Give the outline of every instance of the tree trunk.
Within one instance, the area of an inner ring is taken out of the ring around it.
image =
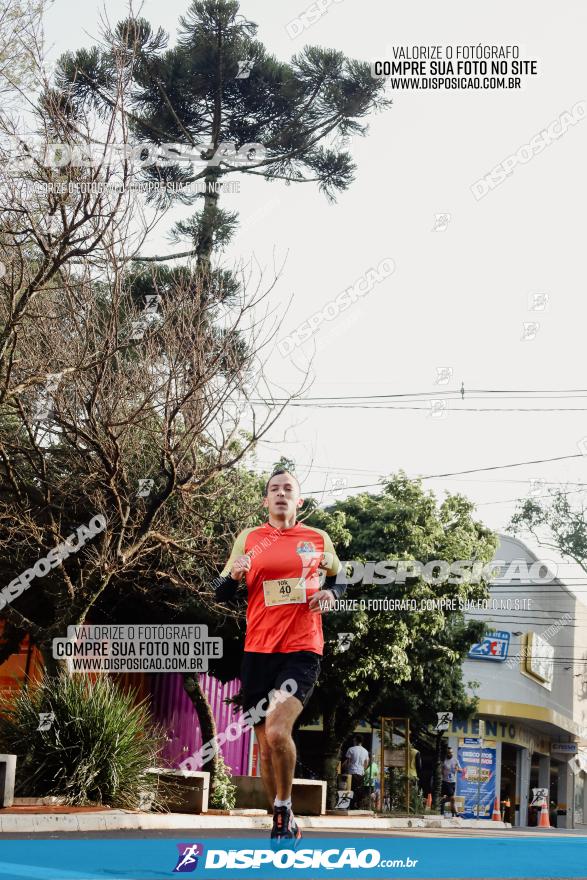
[[[337,765],[340,759],[340,749],[341,743],[338,739],[336,732],[336,710],[332,711],[325,711],[323,714],[323,724],[324,746],[323,770],[324,778],[327,783],[327,809],[334,809],[336,804],[337,794]]]
[[[206,189],[204,195],[199,236],[196,248],[196,272],[202,283],[203,292],[208,300],[211,268],[211,259],[213,250],[214,236],[216,228],[216,215],[219,199],[219,193],[214,190],[216,182],[222,178],[217,168],[210,168],[204,178]]]
[[[196,712],[202,736],[202,745],[215,739],[217,733],[215,721],[211,706],[200,686],[197,674],[193,674],[185,673],[183,677],[184,688],[192,703]],[[203,769],[210,773],[210,792],[212,793],[216,776],[218,763],[216,752],[203,766]]]
[[[204,178],[206,186],[199,239],[196,249],[197,258],[196,267],[197,273],[203,281],[204,290],[208,295],[208,290],[215,230],[216,226],[216,213],[220,194],[212,186],[221,178],[220,169],[216,166],[207,166],[207,171]],[[217,27],[216,42],[218,64],[217,71],[217,79],[214,99],[211,138],[211,150],[209,154],[210,160],[218,148],[220,140],[222,120],[224,77],[223,53],[224,49],[224,33],[220,22]]]
[[[37,646],[42,655],[45,674],[50,677],[54,678],[61,674],[68,674],[68,669],[67,662],[62,659],[58,659],[53,656],[52,647],[52,642],[38,644]]]

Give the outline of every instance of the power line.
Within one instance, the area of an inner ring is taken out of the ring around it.
[[[335,475],[342,472],[346,472],[354,474],[364,473],[367,474],[381,474],[383,480],[384,474],[389,472],[384,468],[380,469],[373,469],[335,465],[320,465],[313,463],[304,463],[295,461],[296,468],[306,468],[310,470],[324,471],[328,474]],[[500,479],[478,480],[462,480],[459,482],[472,483],[480,483],[484,485],[491,483],[504,483],[527,484],[537,481],[531,478],[525,479],[512,479],[502,478]],[[583,487],[587,487],[587,482],[564,481],[564,485]],[[545,485],[560,486],[562,481],[547,480],[540,479],[540,482]],[[273,466],[275,462],[262,460],[257,459],[255,463],[260,465],[269,467]],[[269,442],[261,440],[260,442],[264,443]]]
[[[511,593],[511,601],[525,601],[532,600],[537,596],[552,594],[562,596],[565,592],[563,588],[550,587],[551,579],[543,585],[539,584],[505,583],[490,584],[488,588],[489,594],[486,601],[491,600],[497,592]],[[350,584],[351,587],[357,586],[363,589],[369,586],[377,587],[396,586],[404,586],[404,584],[394,581],[386,582],[382,576],[381,580],[376,580],[371,584],[363,584],[361,580],[354,584]],[[466,581],[452,583],[445,581],[437,584],[430,584],[431,587],[456,586],[477,586]],[[418,599],[446,598],[446,596],[438,595],[439,596],[405,597]],[[507,601],[508,597],[495,596],[496,601]],[[524,589],[528,589],[524,597],[514,594],[521,593]],[[582,581],[574,586],[587,586],[586,581]],[[399,561],[411,562],[414,560],[400,560]],[[344,562],[352,562],[352,560],[344,560]],[[568,601],[572,601],[572,594]]]
[[[534,660],[546,660],[556,664],[562,665],[563,663],[569,665],[578,666],[587,662],[574,657],[557,657],[553,656],[532,654],[531,659]],[[518,655],[514,654],[511,658],[517,659]],[[474,659],[469,657],[466,659]]]
[[[526,500],[553,497],[549,494],[543,494],[541,495],[523,496],[510,499],[506,499],[482,502],[474,502],[475,507],[486,506],[490,506],[500,504],[504,504],[519,503]],[[576,494],[581,494],[586,490],[582,489],[576,489],[563,492],[565,495]]]
[[[431,407],[397,405],[393,406],[382,405],[374,403],[371,405],[367,403],[358,404],[352,403],[335,404],[331,403],[308,403],[293,401],[288,406],[295,407],[322,409],[361,409],[389,411],[431,411]],[[546,412],[550,413],[559,412],[586,412],[587,408],[583,407],[459,407],[450,411],[451,413],[468,412]],[[284,404],[264,402],[264,406],[279,407]]]
[[[507,617],[489,612],[475,611],[477,612],[463,612],[463,616],[469,621],[477,619],[484,621],[492,621],[496,627],[506,623],[511,626],[519,626],[523,625],[532,626],[544,625],[547,629],[549,624],[553,625],[552,617],[547,614],[530,614],[520,613],[517,617],[517,612],[509,612],[509,616]],[[577,617],[573,616],[569,619],[566,619],[564,623],[555,623],[559,631],[567,627],[580,629],[585,628],[587,631],[587,620],[583,617]]]
[[[566,398],[572,396],[587,396],[587,389],[527,389],[519,390],[497,389],[449,389],[439,385],[435,391],[428,391],[359,395],[321,395],[304,397],[304,400],[311,402],[326,401],[339,401],[401,399],[411,398],[418,399],[431,397],[436,398],[443,395],[452,395],[457,397],[470,399],[473,394],[492,395],[500,394],[511,395],[520,395],[532,397],[538,395],[553,396]],[[272,402],[279,404],[287,403],[291,398],[286,397],[282,398],[272,398]],[[267,403],[262,399],[256,399],[252,398],[250,403]],[[511,399],[511,397],[506,397],[502,399]]]
[[[451,472],[423,475],[413,479],[427,480],[444,478],[476,473],[486,472],[536,464],[540,464],[586,457],[581,453],[572,454],[547,458],[522,461],[500,465],[482,467],[462,470],[455,472]],[[382,486],[383,480],[378,483],[348,486],[344,489],[354,489],[378,487]],[[325,490],[321,489],[312,491],[308,490],[305,494],[319,494]]]

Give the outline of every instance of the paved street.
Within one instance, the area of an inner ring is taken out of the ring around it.
[[[316,829],[304,830],[304,839],[344,838],[401,838],[405,839],[422,838],[478,838],[488,840],[499,838],[526,838],[531,837],[556,838],[577,837],[587,839],[587,834],[581,830],[518,828],[497,831],[468,829],[421,829],[361,830],[354,833]],[[268,831],[253,829],[195,829],[191,831],[185,827],[176,829],[75,832],[49,832],[37,833],[28,831],[21,833],[8,832],[2,834],[2,839],[59,839],[63,840],[124,839],[184,839],[186,834],[203,838],[228,839],[235,838],[268,839]]]

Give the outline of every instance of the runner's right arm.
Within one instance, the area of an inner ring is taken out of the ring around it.
[[[215,592],[215,598],[219,601],[223,602],[231,600],[235,597],[241,580],[236,580],[229,576],[219,576],[213,580],[212,585]]]

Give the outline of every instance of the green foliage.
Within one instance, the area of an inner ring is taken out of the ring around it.
[[[195,0],[180,20],[176,45],[167,49],[167,34],[154,30],[144,18],[128,18],[106,32],[103,47],[66,53],[60,60],[56,84],[76,114],[88,107],[107,109],[116,103],[120,60],[128,56],[125,98],[131,128],[137,140],[155,145],[182,144],[182,160],[175,161],[176,154],[161,152],[158,162],[143,169],[148,180],[188,184],[200,178],[213,185],[226,175],[255,174],[269,181],[314,182],[330,201],[351,185],[356,170],[349,153],[334,146],[336,135],[366,135],[366,116],[391,104],[383,95],[383,83],[371,76],[369,63],[350,59],[338,50],[306,46],[287,63],[276,60],[256,38],[257,25],[243,17],[235,0]],[[181,187],[159,190],[152,198],[189,204],[202,198],[205,207],[174,227],[174,236],[190,239],[200,267],[209,271],[212,251],[229,243],[236,225],[236,214],[219,210],[217,191],[194,193]],[[235,151],[248,144],[261,144],[265,153],[249,165],[232,162]],[[242,61],[252,64],[248,77],[239,76]]]
[[[330,719],[330,729],[324,732],[332,749],[351,731],[357,719],[373,720],[382,714],[410,717],[412,726],[424,726],[436,720],[436,711],[444,707],[468,715],[475,704],[467,697],[462,681],[461,664],[471,644],[478,640],[484,625],[476,621],[465,622],[461,612],[444,610],[419,611],[421,599],[481,599],[487,596],[486,585],[468,583],[431,585],[421,578],[407,579],[405,584],[369,585],[360,582],[348,588],[345,599],[415,599],[418,610],[334,612],[324,617],[325,651],[320,682],[309,706],[309,714],[316,716],[320,712]],[[494,534],[472,517],[473,504],[461,495],[447,495],[442,504],[417,481],[410,480],[401,472],[385,481],[382,493],[375,495],[365,493],[340,501],[325,511],[315,510],[307,521],[330,532],[341,559],[377,562],[383,560],[453,561],[458,559],[490,561],[498,544]],[[352,633],[355,637],[347,651],[338,649],[338,632]]]
[[[11,0],[0,7],[0,93],[6,102],[10,94],[17,94],[19,90],[31,90],[39,84],[39,72],[35,57],[34,44],[40,40],[42,15],[45,4],[42,0]]]
[[[217,769],[209,804],[211,808],[227,810],[234,809],[236,802],[236,786],[231,780],[231,773],[229,768],[227,767],[221,754],[218,754],[217,761]]]
[[[421,792],[415,780],[410,778],[409,799],[409,810],[406,803],[408,777],[399,769],[391,767],[386,770],[385,781],[385,790],[383,808],[382,813],[424,814],[424,800]]]
[[[587,572],[587,518],[583,504],[575,505],[570,503],[568,489],[550,489],[547,495],[547,500],[528,498],[521,502],[510,522],[508,529],[513,535],[528,533],[541,545],[553,549],[574,560]]]
[[[296,466],[294,460],[282,455],[277,462],[276,461],[271,469],[271,473],[277,470],[285,470],[295,476],[296,474]]]
[[[55,679],[45,676],[42,680],[23,689],[16,697],[0,696],[0,751],[17,755],[16,789],[19,796],[60,796],[70,805],[100,804],[135,810],[145,796],[157,803],[156,778],[143,773],[148,767],[157,765],[157,756],[163,743],[163,735],[153,726],[145,702],[136,703],[134,695],[122,692],[107,676],[99,676],[94,683],[83,676],[58,675]],[[39,730],[40,713],[54,713],[55,719],[48,730]]]

